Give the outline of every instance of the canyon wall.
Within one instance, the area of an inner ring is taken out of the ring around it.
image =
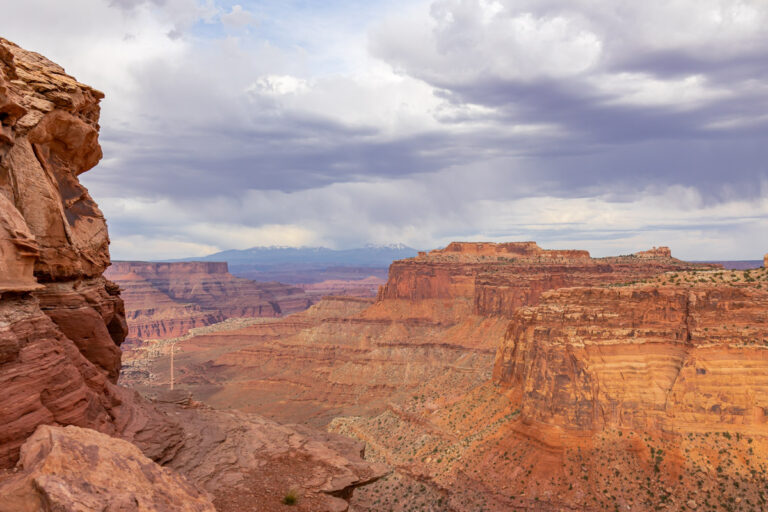
[[[535,304],[543,292],[551,289],[607,283],[618,283],[644,279],[666,271],[707,267],[683,262],[672,257],[669,248],[656,248],[631,255],[605,258],[591,258],[587,251],[571,250],[543,250],[534,242],[519,242],[502,244],[455,242],[442,249],[420,254],[415,258],[394,262],[390,268],[389,280],[379,293],[380,300],[405,300],[416,302],[439,299],[449,299],[455,302],[454,307],[458,307],[457,314],[470,313],[483,316],[511,316],[519,307]]]
[[[330,296],[303,313],[231,329],[202,332],[176,344],[176,383],[201,400],[219,406],[259,412],[286,421],[306,421],[366,441],[372,458],[396,468],[393,474],[355,493],[355,510],[370,511],[437,507],[441,510],[582,510],[649,509],[663,496],[675,511],[714,502],[708,493],[718,493],[718,505],[740,496],[756,505],[765,482],[753,453],[764,453],[768,444],[764,437],[762,376],[766,374],[762,349],[766,337],[768,274],[730,272],[713,265],[696,265],[674,259],[667,247],[612,258],[591,258],[585,251],[546,251],[530,244],[458,244],[391,265],[390,279],[374,301]],[[159,343],[145,360],[132,350],[129,366],[140,361],[150,378],[140,378],[135,385],[151,394],[168,385],[168,347]],[[714,432],[734,432],[734,438],[711,439]],[[740,475],[757,474],[747,483]]]
[[[545,433],[545,425],[577,433],[600,431],[609,427],[661,431],[699,431],[724,429],[742,431],[765,430],[766,392],[768,369],[768,291],[750,281],[716,283],[700,274],[692,274],[691,284],[642,284],[612,288],[574,288],[546,293],[538,306],[518,310],[499,350],[494,369],[494,382],[503,388],[521,393],[523,419]]]
[[[311,300],[301,288],[274,282],[260,283],[230,275],[226,262],[178,262],[168,263],[115,261],[105,275],[119,285],[126,305],[126,314],[129,324],[128,341],[181,337],[191,329],[217,323],[229,318],[252,317],[275,317],[303,310],[311,304]]]
[[[297,510],[331,512],[346,510],[353,489],[382,477],[387,468],[364,462],[360,442],[299,426],[282,426],[258,416],[214,411],[191,402],[188,397],[171,395],[151,404],[134,392],[116,385],[121,367],[121,346],[128,332],[119,287],[102,275],[110,262],[106,222],[77,176],[93,167],[102,156],[98,140],[99,92],[70,78],[59,66],[0,37],[0,388],[0,511],[113,510],[184,511],[217,509],[222,512],[246,510],[280,511],[287,492],[297,492]],[[269,306],[272,315],[280,312],[280,304],[265,300],[275,295],[229,275],[223,265],[175,269],[191,278],[172,280],[166,295],[186,301],[198,300],[201,309],[216,304],[224,314],[252,315]],[[156,283],[174,269],[151,267]],[[289,310],[295,305],[288,300],[284,306]]]
[[[543,292],[557,287],[636,280],[670,270],[697,267],[670,257],[669,249],[624,257],[592,259],[586,251],[546,251],[531,242],[501,244],[483,243],[454,243],[445,248],[391,264],[390,278],[375,301],[329,296],[305,312],[280,319],[270,319],[233,329],[197,329],[191,337],[176,343],[176,383],[193,392],[198,398],[217,407],[232,407],[267,414],[282,421],[309,421],[320,427],[339,414],[374,414],[429,384],[435,389],[449,389],[458,394],[489,379],[496,349],[516,308],[537,303]],[[169,385],[169,344],[160,342],[131,350],[127,355],[124,381],[149,394]]]
[[[159,457],[165,448],[180,440],[180,430],[166,424],[162,416],[136,402],[133,394],[115,386],[121,364],[120,346],[127,333],[124,308],[116,286],[101,275],[109,264],[108,239],[105,219],[77,177],[95,165],[101,157],[98,135],[99,101],[103,94],[70,78],[60,66],[0,38],[0,271],[0,388],[0,468],[15,463],[21,445],[40,423],[72,424],[134,439],[148,452]],[[156,427],[163,431],[148,437],[146,429]]]
[[[459,391],[428,380],[415,392],[374,417],[352,416],[335,418],[329,429],[367,441],[371,457],[397,468],[390,477],[359,492],[352,503],[358,510],[372,512],[384,509],[400,512],[437,503],[446,510],[543,510],[653,510],[663,503],[666,510],[763,510],[768,506],[763,490],[767,482],[764,458],[768,450],[768,426],[765,419],[768,366],[768,270],[729,271],[705,268],[669,271],[637,282],[549,290],[541,295],[538,304],[519,308],[509,323],[496,356],[492,381]]]

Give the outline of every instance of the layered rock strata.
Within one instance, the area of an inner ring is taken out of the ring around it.
[[[665,283],[653,283],[611,288],[574,288],[547,293],[538,306],[519,310],[507,332],[495,360],[494,383],[522,394],[522,417],[542,433],[547,427],[578,432],[594,432],[609,428],[688,432],[717,429],[765,432],[766,392],[768,369],[768,290],[762,288],[763,269],[741,273],[726,273],[732,277],[719,281],[713,277],[726,272],[704,272],[677,275]]]
[[[587,251],[542,249],[534,242],[506,243],[502,244],[453,242],[444,249],[419,254],[416,258],[394,262],[390,268],[389,280],[379,293],[380,300],[403,300],[422,303],[428,301],[451,299],[458,315],[474,314],[484,316],[511,316],[519,307],[535,304],[542,293],[551,289],[607,283],[618,283],[644,279],[666,271],[705,267],[684,262],[673,258],[668,248],[656,248],[631,255],[605,258],[591,258]]]
[[[768,449],[768,429],[764,421],[768,319],[768,271],[761,269],[735,272],[720,270],[669,272],[638,283],[546,291],[538,305],[521,309],[514,315],[497,355],[493,380],[453,398],[432,386],[374,417],[336,418],[330,429],[367,441],[371,457],[396,467],[394,475],[356,494],[353,505],[361,511],[427,509],[437,502],[441,510],[591,510],[652,510],[663,504],[666,510],[761,510],[768,506],[763,490],[768,483],[764,455]]]
[[[366,441],[371,456],[396,468],[392,475],[356,492],[352,505],[362,511],[426,509],[447,510],[646,510],[665,500],[671,510],[691,510],[689,505],[719,507],[742,498],[747,509],[764,506],[760,493],[766,482],[756,453],[764,453],[768,446],[761,417],[761,348],[768,276],[751,271],[734,273],[675,260],[666,247],[615,258],[591,258],[584,252],[548,252],[528,243],[503,246],[462,244],[393,264],[391,279],[373,304],[331,297],[301,314],[227,331],[202,333],[178,344],[176,381],[210,403],[257,411],[285,419],[330,423],[331,430]],[[155,390],[167,385],[167,352],[152,362]],[[496,380],[490,375],[496,355]]]
[[[263,321],[240,329],[210,330],[176,341],[176,383],[194,392],[196,397],[218,407],[233,407],[269,415],[282,421],[308,421],[320,427],[335,416],[347,414],[375,414],[426,386],[451,390],[467,390],[489,379],[498,342],[503,336],[512,311],[521,306],[535,304],[544,291],[563,286],[643,279],[669,269],[694,267],[671,257],[668,249],[659,249],[624,257],[592,259],[586,251],[546,251],[531,242],[503,244],[457,244],[391,265],[390,279],[375,302],[329,296],[306,312],[274,321]],[[169,386],[170,344],[151,344],[129,353],[126,368],[127,381],[148,394]]]
[[[0,284],[0,410],[0,468],[16,462],[21,445],[40,423],[72,424],[134,439],[158,457],[166,447],[180,441],[180,429],[165,424],[164,416],[142,405],[135,395],[115,386],[121,364],[120,346],[127,332],[123,305],[116,286],[101,276],[109,262],[107,226],[101,213],[77,177],[95,165],[101,156],[97,125],[101,93],[70,78],[61,67],[0,38],[0,236],[2,278]],[[160,428],[152,435],[146,435],[146,430]]]
[[[0,295],[0,482],[0,510],[213,510],[209,499],[180,476],[158,466],[149,459],[186,473],[193,485],[213,489],[219,510],[282,510],[282,499],[296,487],[299,510],[333,512],[345,510],[353,489],[381,477],[383,469],[362,460],[360,444],[301,427],[284,427],[259,417],[228,414],[171,403],[156,405],[143,400],[137,393],[116,385],[121,365],[120,346],[127,334],[124,309],[118,286],[101,275],[109,263],[107,224],[77,176],[94,166],[102,155],[98,142],[98,102],[104,95],[66,75],[61,67],[0,38]],[[208,301],[222,300],[230,313],[253,314],[255,305],[236,297],[224,300],[231,288],[202,285]],[[193,294],[197,292],[184,287],[178,294]],[[272,481],[286,487],[272,489]],[[67,429],[47,425],[70,425]]]
[[[275,317],[303,310],[311,305],[311,300],[300,288],[279,283],[258,283],[247,279],[235,277],[229,273],[227,263],[221,262],[185,262],[169,263],[127,262],[119,261],[112,264],[105,274],[121,287],[130,328],[128,337],[130,341],[171,338],[185,335],[190,329],[210,325],[229,318],[252,317]]]

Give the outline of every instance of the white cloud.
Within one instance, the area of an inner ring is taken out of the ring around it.
[[[222,23],[226,26],[232,28],[241,29],[256,23],[257,19],[253,14],[239,5],[234,5],[229,13],[222,14],[220,18]]]
[[[263,244],[348,246],[399,241],[426,249],[457,238],[505,240],[538,238],[547,246],[584,246],[601,255],[669,243],[681,257],[742,257],[763,252],[768,190],[756,191],[756,183],[767,176],[765,148],[768,3],[756,0],[677,0],[670,2],[567,0],[447,0],[375,3],[298,10],[292,3],[245,3],[224,8],[212,0],[73,0],[66,2],[31,0],[4,5],[0,33],[59,62],[82,81],[106,91],[101,121],[105,158],[100,167],[83,176],[108,217],[118,258],[171,258]]]
[[[430,9],[411,12],[403,16],[389,19],[376,32],[371,42],[373,52],[406,72],[435,84],[460,84],[493,78],[528,80],[544,76],[562,78],[582,73],[594,67],[599,61],[602,51],[601,41],[580,19],[563,16],[536,16],[530,12],[515,12],[499,3],[476,0],[444,0],[433,2]]]
[[[307,81],[290,75],[267,75],[258,79],[250,86],[246,90],[247,92],[270,96],[278,96],[290,94],[302,93],[308,91],[309,86]]]
[[[137,260],[176,259],[207,255],[216,252],[218,247],[180,239],[167,238],[150,235],[133,234],[123,236],[112,240],[110,247],[111,256],[113,260]]]
[[[498,183],[483,183],[481,171],[475,174],[480,181],[466,173],[445,171],[438,176],[428,174],[393,180],[342,183],[298,192],[250,191],[238,202],[226,197],[204,199],[196,202],[170,201],[146,202],[115,208],[119,202],[105,197],[100,201],[107,217],[118,222],[151,222],[157,235],[140,239],[148,259],[198,255],[224,249],[268,245],[351,247],[368,243],[402,242],[417,248],[436,248],[456,239],[502,241],[535,239],[547,248],[584,248],[599,256],[629,253],[656,245],[669,245],[677,257],[688,259],[758,259],[766,250],[763,235],[768,227],[768,180],[763,185],[763,195],[750,201],[738,197],[715,203],[706,201],[694,187],[651,188],[619,201],[606,195],[572,198],[543,195],[504,199],[504,189],[516,183],[514,178]],[[122,239],[113,248],[114,257],[124,259],[135,256],[134,238],[129,244]],[[186,219],[180,226],[177,219]]]

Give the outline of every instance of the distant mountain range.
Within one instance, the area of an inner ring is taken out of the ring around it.
[[[175,261],[226,261],[232,266],[248,265],[253,267],[258,266],[268,266],[292,264],[367,267],[377,267],[388,266],[392,261],[405,258],[415,257],[418,251],[402,244],[393,244],[389,245],[370,245],[360,248],[337,250],[321,247],[284,247],[280,246],[256,247],[240,250],[228,250],[202,257],[180,259]]]
[[[418,250],[401,244],[370,245],[360,248],[337,250],[321,247],[284,247],[280,246],[258,247],[240,250],[228,250],[202,257],[186,258],[167,261],[226,261],[232,274],[261,281],[279,281],[287,283],[311,283],[331,279],[347,279],[356,280],[374,276],[385,279],[389,265],[396,260],[417,256]]]
[[[700,263],[714,263],[723,265],[725,269],[734,270],[740,270],[760,268],[763,264],[763,260],[724,260],[722,261],[703,261]]]

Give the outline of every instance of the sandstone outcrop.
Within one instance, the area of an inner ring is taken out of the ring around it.
[[[347,414],[375,414],[427,385],[452,391],[469,389],[489,379],[495,353],[513,311],[519,307],[534,304],[546,290],[566,286],[637,280],[669,270],[695,267],[670,257],[668,248],[638,256],[592,259],[586,251],[546,251],[531,242],[502,244],[480,243],[454,243],[445,248],[391,264],[390,279],[375,302],[329,296],[305,312],[273,321],[267,320],[237,329],[194,331],[200,334],[175,341],[176,383],[193,392],[197,398],[217,407],[233,407],[269,415],[282,421],[307,421],[322,427],[335,416]],[[169,386],[169,344],[151,344],[127,352],[124,382],[150,394]]]
[[[90,512],[99,510],[122,511],[138,510],[150,512],[212,512],[216,510],[208,497],[175,472],[161,467],[146,457],[135,445],[94,431],[73,426],[61,427],[41,425],[23,445],[17,471],[4,482],[0,482],[0,512]]]
[[[295,493],[297,500],[296,509],[311,512],[342,512],[348,509],[348,500],[355,488],[376,481],[389,471],[383,464],[372,464],[363,460],[364,443],[343,436],[322,432],[299,425],[281,425],[260,416],[232,411],[225,412],[194,405],[182,406],[160,403],[159,407],[175,417],[184,425],[186,442],[166,465],[184,475],[214,497],[214,504],[219,512],[239,512],[243,510],[257,510],[265,512],[284,510],[283,499],[289,491]]]
[[[618,283],[644,279],[669,270],[706,267],[688,263],[672,258],[669,248],[664,247],[625,256],[592,259],[587,251],[571,250],[543,250],[534,242],[505,243],[501,244],[453,242],[443,249],[421,254],[415,258],[394,262],[390,268],[389,280],[379,293],[380,300],[403,300],[422,303],[426,301],[451,299],[458,316],[470,313],[483,316],[510,316],[521,306],[535,304],[542,293],[551,289],[607,283]]]
[[[2,278],[0,285],[0,388],[0,468],[15,463],[20,446],[38,425],[48,423],[71,424],[145,441],[144,448],[160,456],[169,445],[180,442],[180,430],[164,420],[162,415],[144,406],[135,395],[115,387],[121,362],[119,346],[127,334],[123,305],[116,286],[103,278],[102,273],[109,264],[108,236],[103,216],[77,177],[95,165],[102,154],[97,138],[100,92],[79,83],[64,73],[62,68],[44,58],[0,38],[0,224],[0,243]],[[160,428],[150,437],[145,431]]]
[[[544,434],[548,425],[564,431],[593,432],[610,428],[681,432],[721,429],[750,432],[765,431],[767,405],[764,375],[768,374],[768,290],[763,290],[764,272],[757,270],[744,273],[706,272],[675,274],[669,281],[610,288],[574,288],[546,293],[538,306],[518,310],[499,350],[494,369],[495,384],[521,393],[522,417]]]
[[[763,274],[726,271],[673,259],[666,247],[614,258],[591,258],[583,251],[548,252],[528,243],[502,246],[455,244],[450,248],[392,264],[390,280],[373,303],[330,296],[303,313],[225,331],[209,331],[177,343],[177,383],[208,403],[263,413],[284,420],[309,421],[367,442],[369,457],[395,467],[393,474],[355,492],[353,509],[364,511],[426,509],[466,511],[650,509],[663,499],[673,511],[689,501],[719,507],[739,497],[759,510],[765,479],[757,456],[768,448],[761,410],[762,340],[766,324],[764,296],[768,290]],[[140,382],[139,388],[152,393],[168,384],[168,356],[161,350],[149,364],[154,379]],[[495,379],[490,374],[496,356]]]
[[[214,510],[208,498],[174,472],[159,467],[153,460],[186,473],[192,484],[213,490],[220,511],[251,510],[282,510],[282,498],[295,487],[300,494],[298,510],[343,512],[354,488],[378,479],[385,470],[362,460],[360,443],[299,427],[283,427],[259,417],[223,413],[169,404],[157,405],[116,384],[121,367],[120,346],[128,333],[119,287],[101,275],[110,262],[106,224],[98,208],[78,180],[78,175],[94,166],[102,155],[98,142],[98,103],[103,95],[66,75],[63,69],[40,56],[0,38],[0,300],[0,491],[0,510],[90,510]],[[173,279],[166,295],[204,307],[215,304],[227,315],[254,315],[267,305],[273,314],[281,312],[281,302],[266,300],[285,287],[274,282],[260,289],[247,280],[238,280],[219,267],[210,281],[193,274],[190,280]],[[281,296],[285,309],[305,307],[306,303]],[[271,488],[276,483],[287,488]]]
[[[182,336],[191,329],[210,325],[229,318],[252,317],[275,317],[303,310],[311,305],[311,299],[298,287],[276,283],[260,283],[231,275],[225,262],[185,262],[165,263],[113,261],[105,275],[119,285],[126,305],[126,313],[129,323],[129,341],[170,338]]]
[[[668,272],[637,283],[561,289],[544,293],[538,305],[522,308],[514,315],[497,355],[493,381],[452,397],[430,385],[375,417],[336,418],[330,430],[366,440],[370,457],[396,467],[393,475],[356,493],[352,506],[361,511],[427,509],[437,502],[444,510],[582,510],[599,511],[656,509],[662,502],[667,510],[690,510],[694,507],[709,510],[764,510],[767,505],[763,490],[768,481],[763,457],[768,447],[768,427],[763,419],[768,335],[768,272],[762,269],[745,271],[704,270]]]

